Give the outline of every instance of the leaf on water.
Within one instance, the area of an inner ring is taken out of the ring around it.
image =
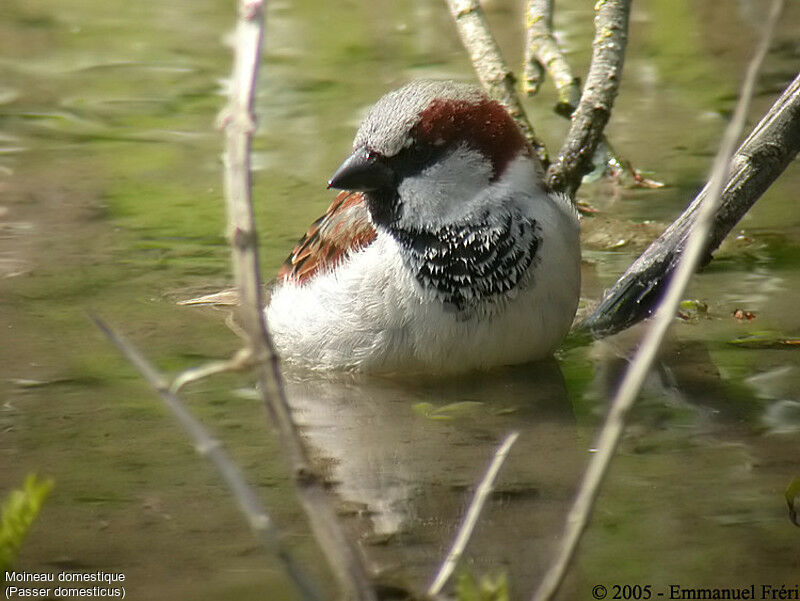
[[[756,313],[738,308],[733,311],[732,316],[736,319],[740,321],[751,321],[756,318]]]
[[[582,243],[585,248],[604,251],[617,250],[624,248],[643,248],[648,245],[664,231],[664,225],[653,221],[639,222],[619,219],[601,214],[597,214],[591,219],[587,219],[583,221],[581,236]]]
[[[588,216],[594,215],[600,213],[599,210],[588,203],[584,201],[579,201],[575,204],[580,214],[585,215],[590,215]]]
[[[680,302],[677,314],[678,317],[686,321],[695,321],[702,317],[708,317],[708,305],[703,301],[695,299],[685,299]]]
[[[478,408],[483,407],[484,403],[475,401],[465,401],[461,402],[457,402],[445,405],[437,409],[441,413],[453,414],[454,415],[469,413]]]
[[[643,175],[644,172],[637,169],[633,169],[632,177],[634,181],[633,186],[641,188],[655,189],[664,187],[665,183],[657,180],[648,178]]]
[[[679,307],[686,311],[693,311],[704,314],[708,312],[708,305],[703,301],[695,299],[686,299],[681,301]]]
[[[434,406],[430,403],[426,402],[418,402],[420,403],[415,403],[412,407],[413,410],[421,416],[428,418],[432,414],[434,410]]]
[[[439,406],[434,405],[428,402],[423,402],[417,403],[412,406],[415,412],[428,419],[435,420],[451,420],[474,413],[476,409],[483,407],[485,403],[474,401],[462,401]]]
[[[73,378],[58,378],[50,380],[39,380],[19,378],[13,378],[8,381],[20,388],[27,389],[44,387],[54,385],[69,383],[73,383],[77,380]]]
[[[728,344],[739,346],[745,348],[759,349],[782,348],[791,348],[796,347],[800,348],[800,338],[791,337],[787,337],[775,332],[763,331],[765,332],[756,332],[750,335],[737,338],[729,341]]]
[[[455,587],[456,599],[459,601],[508,601],[509,597],[507,575],[502,573],[494,577],[489,575],[482,575],[479,580],[472,574],[468,572],[462,572],[457,576]]]

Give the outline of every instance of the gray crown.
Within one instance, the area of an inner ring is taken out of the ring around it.
[[[353,145],[354,149],[365,145],[371,149],[386,156],[393,156],[410,143],[409,132],[420,119],[420,115],[434,99],[465,101],[476,103],[486,98],[480,88],[473,84],[450,81],[417,80],[383,96],[372,108],[357,131]]]

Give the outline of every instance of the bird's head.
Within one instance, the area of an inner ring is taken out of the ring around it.
[[[382,97],[372,108],[360,126],[354,140],[354,151],[337,170],[329,182],[330,188],[364,192],[373,221],[380,227],[400,223],[407,227],[434,226],[455,221],[470,210],[471,201],[485,203],[494,189],[505,195],[509,188],[541,186],[541,167],[530,146],[506,110],[497,102],[490,99],[475,85],[445,81],[415,81]],[[513,164],[523,162],[523,169],[513,169]]]

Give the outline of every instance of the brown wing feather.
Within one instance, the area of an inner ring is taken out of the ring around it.
[[[350,254],[366,247],[374,241],[376,232],[370,220],[364,197],[362,193],[343,191],[337,195],[325,214],[314,222],[286,260],[278,273],[279,279],[294,281],[301,284],[317,273],[332,269]]]

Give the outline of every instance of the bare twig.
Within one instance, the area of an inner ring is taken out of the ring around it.
[[[549,166],[547,182],[553,188],[573,196],[580,184],[582,178],[590,169],[591,161],[605,126],[609,120],[613,103],[617,94],[626,49],[628,22],[631,0],[602,0],[596,4],[595,33],[591,66],[579,104],[572,117],[572,124],[557,159]]]
[[[488,95],[503,105],[515,121],[540,158],[542,165],[546,167],[548,163],[547,151],[536,135],[527,117],[515,88],[515,77],[503,59],[497,44],[488,27],[479,0],[446,0],[463,44],[468,52],[477,75]]]
[[[529,0],[527,5],[525,21],[526,29],[526,41],[523,65],[523,79],[522,88],[524,93],[529,96],[535,96],[539,91],[545,79],[546,71],[544,64],[536,55],[535,46],[538,38],[547,36],[551,32],[553,0]]]
[[[497,475],[509,452],[511,447],[519,436],[519,432],[511,432],[497,450],[487,470],[474,495],[463,522],[460,527],[451,549],[443,562],[438,573],[428,590],[428,596],[432,598],[437,596],[454,571],[472,534],[486,500],[491,492]]]
[[[625,176],[629,177],[634,187],[654,189],[664,187],[664,183],[644,176],[639,170],[634,167],[630,161],[616,153],[605,134],[603,134],[595,154],[598,155],[603,146],[605,169],[606,174],[615,179],[622,180]]]
[[[635,356],[628,369],[613,402],[596,444],[597,451],[590,462],[573,505],[567,518],[566,529],[559,551],[534,596],[532,601],[548,601],[554,597],[564,577],[587,525],[601,486],[624,429],[626,416],[637,396],[669,326],[673,321],[679,303],[704,251],[712,218],[721,194],[730,159],[739,136],[744,127],[759,68],[768,49],[773,29],[782,8],[783,0],[773,0],[766,30],[754,57],[749,64],[738,102],[732,119],[725,132],[712,169],[707,197],[701,206],[676,272]]]
[[[557,91],[558,99],[555,109],[557,113],[569,118],[578,105],[581,95],[579,81],[573,74],[564,54],[553,35],[553,0],[528,0],[525,23],[527,32],[523,89],[530,97],[536,94],[544,76],[543,70],[550,74]]]
[[[553,33],[553,0],[528,0],[526,12],[526,23],[527,37],[526,41],[523,89],[530,97],[536,94],[544,78],[545,72],[550,74],[557,92],[557,100],[554,111],[569,120],[579,103],[581,97],[580,80],[574,75],[563,51]],[[605,135],[602,135],[593,155],[591,161],[603,165],[605,174],[615,179],[627,176],[635,187],[656,188],[663,187],[663,183],[645,177],[627,160],[616,153]]]
[[[705,259],[710,260],[711,254],[722,242],[731,230],[800,152],[800,74],[798,74],[738,149],[733,157],[722,196],[722,201],[714,217],[713,226],[706,248]],[[683,213],[640,256],[606,293],[601,301],[581,325],[598,337],[613,334],[626,328],[649,316],[662,295],[665,286],[674,271],[699,208],[709,193],[708,183]]]
[[[259,387],[283,448],[287,451],[297,492],[315,535],[342,590],[348,597],[366,601],[374,601],[375,594],[359,551],[345,535],[337,519],[323,480],[312,467],[304,442],[294,421],[286,397],[279,366],[279,360],[266,326],[257,247],[257,239],[251,194],[250,152],[255,120],[253,112],[254,94],[264,28],[263,0],[241,0],[236,37],[234,64],[229,104],[219,119],[225,130],[225,183],[228,229],[235,275],[239,294],[242,323],[255,359]]]
[[[249,348],[242,348],[237,351],[231,359],[220,361],[214,361],[198,367],[188,369],[180,373],[173,381],[170,387],[171,392],[177,394],[188,384],[222,373],[242,371],[253,367],[252,356]]]
[[[247,483],[237,465],[230,459],[217,440],[213,438],[199,421],[188,411],[180,398],[170,390],[167,381],[127,339],[110,328],[105,322],[95,315],[90,316],[97,326],[135,367],[162,399],[164,403],[192,440],[198,453],[208,458],[232,493],[240,510],[244,515],[255,537],[263,547],[276,556],[281,562],[289,575],[307,601],[317,601],[321,598],[316,587],[309,576],[293,558],[282,542],[278,531],[253,490]]]

